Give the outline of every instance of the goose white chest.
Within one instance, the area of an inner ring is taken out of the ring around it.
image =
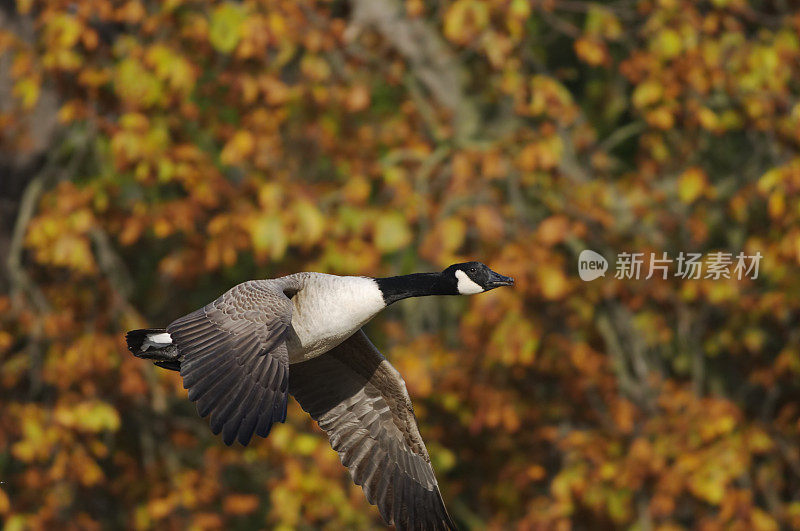
[[[303,281],[303,287],[292,298],[293,306],[292,321],[287,342],[290,363],[297,363],[323,354],[352,335],[385,307],[383,295],[374,279],[364,277],[340,276],[321,274],[309,274]]]

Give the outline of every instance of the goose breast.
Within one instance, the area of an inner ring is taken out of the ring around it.
[[[307,274],[301,281],[302,287],[292,298],[293,307],[291,326],[288,331],[287,344],[290,363],[296,363],[316,357],[339,345],[364,325],[385,307],[383,295],[374,279],[365,277],[341,276],[322,274]]]

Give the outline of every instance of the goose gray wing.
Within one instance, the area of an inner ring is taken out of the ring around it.
[[[167,329],[180,354],[180,373],[190,401],[196,402],[198,413],[203,417],[210,415],[210,427],[215,434],[222,432],[224,442],[229,446],[236,439],[246,446],[254,433],[264,437],[268,434],[273,423],[285,421],[288,383],[288,355],[285,343],[285,333],[291,323],[292,302],[284,293],[285,286],[277,280],[254,280],[237,285],[208,305],[171,323]]]
[[[323,355],[291,366],[289,391],[327,434],[333,449],[337,451],[343,464],[348,467],[355,483],[362,487],[369,502],[377,506],[384,520],[400,529],[442,530],[456,528],[446,510],[426,448],[419,432],[412,405],[402,377],[374,346],[363,331],[359,330],[347,340]]]

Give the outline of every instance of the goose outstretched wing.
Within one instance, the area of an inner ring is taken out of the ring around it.
[[[400,529],[456,529],[446,510],[425,445],[420,435],[410,399],[402,377],[371,343],[363,331],[359,331],[341,344],[323,355],[291,366],[289,385],[290,392],[328,435],[331,445],[338,453],[343,464],[348,467],[355,483],[362,486],[368,501],[377,506],[384,520]]]
[[[171,323],[167,329],[180,354],[180,372],[190,400],[196,403],[199,414],[204,417],[210,414],[210,427],[215,434],[222,432],[224,442],[230,446],[236,438],[245,446],[254,433],[265,437],[274,422],[285,422],[289,366],[284,334],[291,324],[292,302],[283,292],[283,286],[274,281],[255,280],[239,284],[208,305]]]

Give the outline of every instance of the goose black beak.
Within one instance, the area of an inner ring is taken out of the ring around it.
[[[491,271],[490,277],[487,283],[487,289],[493,289],[502,286],[512,286],[515,282],[514,278],[501,275],[493,271]]]

